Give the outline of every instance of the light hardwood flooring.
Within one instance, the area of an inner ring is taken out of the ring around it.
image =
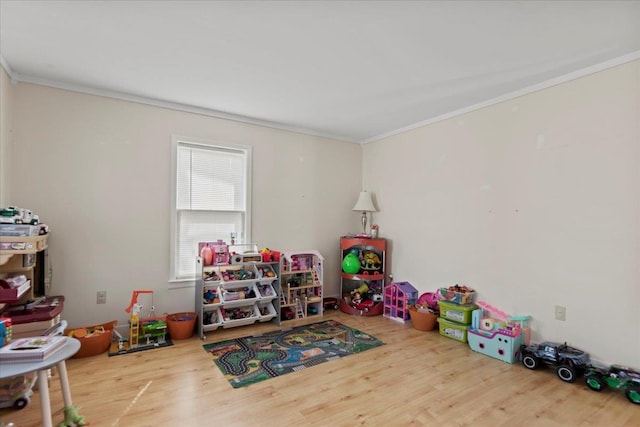
[[[361,353],[234,390],[202,347],[203,343],[198,337],[177,341],[170,347],[111,357],[104,354],[88,358],[68,360],[67,365],[73,401],[92,426],[182,426],[408,426],[640,426],[640,405],[632,405],[621,392],[607,390],[599,393],[589,390],[581,379],[572,385],[560,381],[551,368],[532,372],[518,364],[511,365],[471,351],[467,345],[440,336],[436,331],[428,332],[418,331],[411,326],[379,316],[361,317],[330,310],[322,318],[336,320],[369,333],[384,341],[386,345]],[[17,427],[40,426],[39,392],[36,391],[28,406],[22,410],[0,409],[0,420],[5,423],[14,422]],[[209,332],[207,343],[279,328],[272,323]],[[50,392],[55,425],[63,420],[60,384],[54,371]]]

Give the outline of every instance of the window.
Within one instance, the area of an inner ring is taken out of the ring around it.
[[[198,242],[222,240],[230,242],[231,233],[235,233],[238,237],[237,243],[250,241],[250,176],[251,148],[228,144],[202,141],[185,138],[173,137],[173,178],[174,188],[172,200],[171,253],[171,282],[195,280],[195,268]]]

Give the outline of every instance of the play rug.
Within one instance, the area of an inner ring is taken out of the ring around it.
[[[203,345],[204,350],[212,355],[215,363],[234,388],[238,388],[343,357],[365,351],[386,344],[371,335],[331,320],[298,327]]]

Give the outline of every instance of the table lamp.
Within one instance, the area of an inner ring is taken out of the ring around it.
[[[366,235],[367,216],[367,212],[377,212],[372,200],[371,194],[365,191],[361,191],[359,195],[358,199],[355,205],[352,210],[355,211],[361,211],[362,215],[361,220],[363,232],[362,234]]]

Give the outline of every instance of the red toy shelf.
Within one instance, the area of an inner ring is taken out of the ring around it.
[[[383,311],[383,292],[385,284],[386,248],[386,239],[377,239],[345,236],[340,239],[341,279],[341,297],[339,306],[342,311],[348,314],[366,316],[382,315]]]

